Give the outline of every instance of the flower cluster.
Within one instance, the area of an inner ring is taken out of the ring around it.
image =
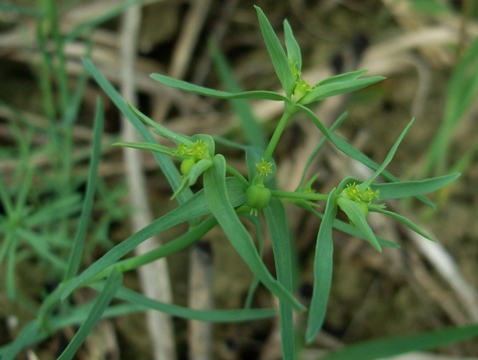
[[[202,140],[198,140],[193,143],[189,145],[183,143],[179,144],[175,152],[177,155],[184,156],[188,156],[181,162],[180,170],[183,175],[188,175],[193,167],[199,160],[206,159],[210,159],[209,151],[206,143]]]
[[[359,186],[355,183],[347,184],[347,187],[341,192],[340,196],[348,199],[353,201],[358,204],[362,211],[365,216],[369,215],[368,214],[368,206],[374,199],[378,200],[380,195],[379,190],[373,191],[369,186],[365,190],[361,190]]]

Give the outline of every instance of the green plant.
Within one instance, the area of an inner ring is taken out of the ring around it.
[[[13,359],[20,350],[43,339],[67,324],[82,324],[60,359],[70,359],[100,318],[151,309],[182,317],[201,320],[230,322],[270,317],[276,313],[270,309],[202,310],[196,310],[155,301],[122,286],[122,274],[183,249],[197,241],[214,227],[219,225],[256,278],[251,287],[251,295],[258,280],[278,298],[283,357],[290,360],[296,358],[296,334],[293,324],[293,310],[306,311],[306,307],[294,297],[293,253],[284,205],[286,201],[303,208],[322,219],[317,238],[314,266],[314,288],[305,335],[308,344],[313,340],[322,326],[332,281],[333,229],[337,229],[363,239],[380,253],[383,247],[398,247],[393,243],[377,236],[367,222],[368,212],[377,212],[393,219],[428,238],[427,234],[405,217],[385,209],[383,201],[413,196],[426,204],[434,205],[422,195],[443,187],[457,178],[458,173],[417,181],[402,181],[385,170],[414,121],[409,123],[390,150],[382,165],[377,164],[335,133],[335,129],[345,117],[341,117],[331,129],[327,128],[308,106],[328,97],[361,89],[380,81],[381,77],[361,78],[367,71],[355,71],[328,78],[311,87],[301,76],[302,61],[300,50],[288,22],[284,22],[286,53],[262,10],[256,7],[263,36],[275,70],[286,95],[269,91],[229,92],[209,89],[155,73],[151,77],[162,84],[201,95],[230,100],[259,99],[284,102],[284,112],[268,143],[262,138],[250,137],[251,145],[233,145],[245,150],[247,177],[230,165],[222,154],[216,153],[215,138],[205,134],[189,136],[174,132],[156,123],[137,109],[126,103],[88,58],[84,60],[85,67],[120,110],[132,123],[143,138],[145,142],[115,144],[152,152],[173,190],[172,199],[179,201],[177,207],[114,247],[79,275],[77,267],[83,252],[83,239],[77,235],[62,283],[45,300],[37,313],[37,319],[28,324],[14,342],[0,350],[3,359]],[[317,176],[306,179],[307,165],[303,172],[302,180],[294,193],[276,189],[274,178],[277,165],[272,157],[284,130],[296,113],[305,114],[325,137],[311,154],[308,165],[327,141],[348,156],[360,162],[374,171],[368,179],[345,178],[328,193],[317,193],[312,189]],[[262,261],[261,253],[241,220],[253,219],[263,214],[272,243],[278,278],[272,276]],[[171,241],[143,255],[123,259],[131,250],[151,236],[184,222],[190,223],[188,231]],[[85,204],[91,203],[96,183],[95,173],[99,155],[99,141],[102,129],[102,109],[98,102],[95,124],[95,139]],[[98,297],[85,305],[57,313],[53,311],[77,289],[86,285],[100,292]],[[161,136],[172,141],[175,147],[159,145],[148,130],[147,126]],[[476,334],[477,328],[473,327],[468,332],[453,329],[456,341]],[[191,189],[202,175],[204,188],[194,193]],[[448,333],[438,341],[427,347],[445,343],[451,339]],[[82,216],[79,225],[79,234],[85,229],[87,218]],[[339,211],[344,212],[350,222],[343,222],[336,217]],[[405,350],[426,348],[424,340]],[[110,305],[112,298],[121,299],[122,303]],[[370,346],[361,359],[372,355]],[[375,182],[380,175],[386,182]],[[395,347],[395,354],[404,349]],[[318,207],[326,204],[322,213]]]

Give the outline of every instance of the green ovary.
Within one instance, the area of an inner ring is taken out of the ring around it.
[[[253,185],[249,187],[246,193],[246,202],[249,207],[253,209],[261,209],[265,207],[270,203],[271,197],[271,191],[263,185],[257,184],[258,185]]]

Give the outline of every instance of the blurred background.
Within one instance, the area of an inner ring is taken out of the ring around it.
[[[403,227],[371,214],[370,222],[379,235],[400,244],[401,249],[386,249],[379,255],[366,243],[337,232],[334,277],[324,330],[302,358],[318,359],[320,351],[379,337],[406,335],[447,326],[467,324],[478,321],[478,221],[477,99],[478,81],[478,2],[471,0],[282,0],[144,0],[138,4],[114,0],[94,1],[68,0],[59,1],[1,0],[0,9],[0,168],[2,187],[0,247],[0,346],[12,340],[25,322],[33,318],[40,301],[61,280],[84,193],[91,146],[96,97],[101,96],[106,114],[97,192],[82,269],[130,235],[138,223],[132,222],[136,207],[122,150],[110,145],[128,136],[117,109],[85,71],[80,58],[89,57],[107,79],[143,112],[172,130],[186,134],[206,133],[245,143],[248,129],[243,129],[229,102],[179,92],[152,81],[148,74],[161,73],[215,89],[226,89],[211,54],[211,43],[216,44],[228,63],[234,77],[242,89],[279,90],[279,84],[262,38],[254,5],[260,6],[282,40],[284,19],[288,20],[302,49],[303,77],[312,85],[326,77],[358,69],[369,69],[368,75],[383,75],[386,80],[353,94],[326,99],[313,109],[328,127],[346,110],[349,114],[337,132],[379,164],[384,159],[395,140],[413,116],[416,121],[387,169],[405,181],[458,171],[463,174],[454,184],[430,196],[437,206],[435,212],[414,201],[386,204],[430,231],[440,245],[430,248]],[[104,321],[77,355],[78,359],[154,359],[154,338],[143,313]],[[211,287],[208,304],[221,308],[238,308],[244,303],[252,276],[218,230],[194,250],[211,263],[204,288]],[[209,328],[211,359],[280,359],[276,321],[264,320],[255,323],[217,324]],[[299,114],[285,132],[274,158],[278,165],[277,182],[281,188],[292,191],[297,187],[307,156],[321,138],[319,131]],[[299,209],[287,207],[298,257],[298,293],[304,302],[310,299],[315,238],[320,221]],[[330,145],[325,147],[312,164],[311,174],[320,173],[314,189],[326,193],[346,176],[366,178],[369,171],[350,161]],[[175,207],[168,184],[149,153],[137,152],[142,164],[145,198],[153,219]],[[172,302],[182,305],[191,304],[190,267],[194,259],[191,249],[167,258]],[[250,101],[251,112],[267,134],[271,134],[282,112],[280,103]],[[74,334],[74,328],[66,328],[31,351],[40,359],[56,358]],[[191,323],[173,318],[177,359],[198,358],[192,355]],[[452,358],[478,357],[478,342],[474,340],[439,349],[439,354]],[[6,234],[8,202],[16,208],[19,242],[9,247]],[[230,164],[245,172],[243,154],[218,145]],[[276,306],[266,290],[260,288],[255,300],[257,306]],[[134,273],[127,273],[126,284],[136,290],[147,285]],[[274,271],[271,247],[266,240],[265,263]],[[176,227],[161,238],[164,243],[186,229]],[[83,290],[74,296],[78,303],[92,295]],[[47,12],[56,14],[57,22],[41,20]],[[304,319],[297,317],[298,328]]]

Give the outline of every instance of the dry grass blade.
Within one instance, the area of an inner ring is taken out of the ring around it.
[[[134,149],[124,148],[124,154],[130,199],[135,209],[131,219],[134,232],[138,231],[152,222],[153,218],[148,199],[146,182],[143,171],[140,153]],[[141,19],[141,9],[138,5],[127,10],[124,15],[124,20],[121,33],[122,75],[122,94],[126,100],[134,105],[137,101],[134,80],[135,55],[137,51],[136,47]],[[174,334],[171,316],[151,310],[147,312],[148,326],[152,343],[155,360],[175,360],[176,356]],[[139,268],[140,283],[144,294],[148,297],[170,303],[172,299],[171,288],[166,259],[162,259]],[[140,255],[149,252],[158,246],[160,240],[156,238],[150,238],[135,249],[136,254]],[[137,141],[133,126],[127,119],[122,119],[123,141]]]

